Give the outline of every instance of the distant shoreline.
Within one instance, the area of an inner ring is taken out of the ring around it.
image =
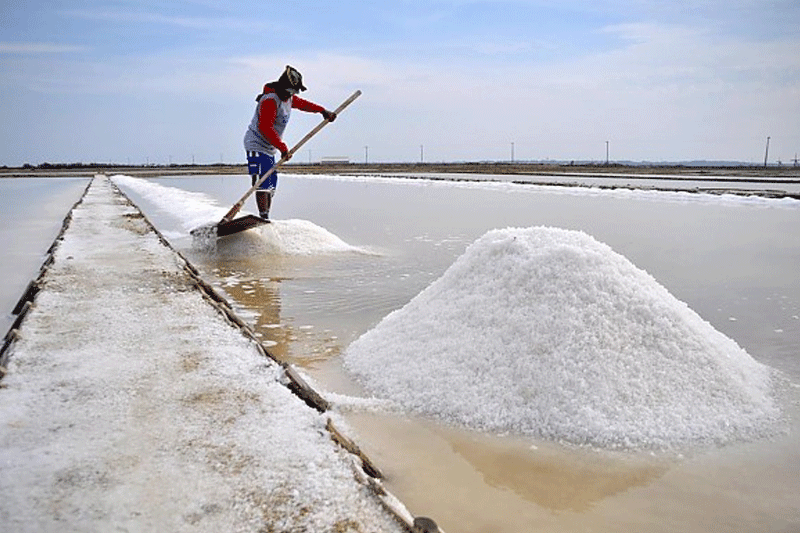
[[[786,165],[778,166],[734,165],[648,164],[547,163],[507,162],[415,163],[323,163],[312,164],[290,163],[281,168],[284,173],[335,174],[369,174],[402,173],[537,175],[595,175],[599,176],[626,175],[639,175],[674,179],[687,178],[713,181],[715,177],[722,176],[763,180],[771,178],[800,182],[800,166]],[[214,174],[248,174],[245,164],[177,165],[152,166],[154,165],[44,164],[39,166],[11,167],[0,168],[0,177],[63,177],[92,176],[96,174],[127,174],[137,176],[170,176]]]

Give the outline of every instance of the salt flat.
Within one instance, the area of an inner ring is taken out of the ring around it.
[[[140,212],[104,177],[95,177],[55,252],[53,264],[14,345],[0,395],[0,522],[7,531],[403,531],[402,527],[382,505],[373,490],[355,479],[354,457],[336,446],[325,428],[329,416],[319,414],[287,389],[282,367],[261,355],[254,344],[202,298],[186,268],[184,259],[162,243]]]

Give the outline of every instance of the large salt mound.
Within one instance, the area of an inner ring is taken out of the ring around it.
[[[772,397],[771,372],[624,257],[584,233],[550,228],[493,230],[471,245],[443,276],[356,341],[345,351],[345,364],[373,394],[388,398],[409,410],[480,430],[514,432],[558,441],[612,448],[671,448],[687,445],[721,443],[758,437],[772,431],[780,413]]]

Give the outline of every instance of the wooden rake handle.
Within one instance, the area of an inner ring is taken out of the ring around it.
[[[228,222],[239,212],[250,195],[254,193],[266,179],[276,172],[278,168],[287,161],[309,140],[331,121],[325,119],[308,133],[293,147],[288,151],[286,156],[284,156],[245,193],[240,200],[235,203],[222,219],[220,223]],[[361,91],[357,90],[333,112],[338,115],[357,98],[361,95]]]

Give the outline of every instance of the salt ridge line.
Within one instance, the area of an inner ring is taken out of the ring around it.
[[[56,260],[47,277],[45,289],[36,296],[37,304],[26,319],[22,338],[11,361],[11,372],[5,380],[4,402],[0,403],[0,420],[15,420],[0,437],[6,458],[14,457],[0,473],[0,495],[7,510],[18,504],[22,515],[37,516],[33,521],[12,519],[21,531],[42,529],[36,525],[48,520],[46,514],[28,510],[31,494],[39,494],[38,501],[46,500],[48,490],[56,490],[57,486],[49,487],[46,481],[52,471],[69,459],[62,456],[64,450],[79,450],[68,442],[76,433],[82,443],[88,438],[93,442],[92,452],[103,449],[120,434],[129,430],[121,428],[100,428],[101,434],[96,434],[100,416],[109,408],[128,401],[123,393],[132,385],[136,390],[142,381],[134,375],[141,365],[148,366],[150,357],[144,357],[150,344],[161,344],[172,339],[173,335],[159,337],[154,330],[148,331],[148,342],[141,346],[123,344],[127,328],[138,321],[126,304],[139,302],[153,304],[149,291],[159,287],[157,279],[152,279],[160,265],[161,278],[169,280],[167,287],[171,306],[194,300],[192,292],[181,290],[181,269],[187,266],[178,253],[167,259],[172,250],[161,242],[151,243],[147,235],[152,229],[141,213],[128,203],[119,208],[120,202],[111,200],[113,205],[104,205],[103,190],[111,190],[108,181],[102,178],[93,181],[80,203],[71,213],[73,221],[56,251]],[[50,402],[37,397],[61,390],[62,397],[70,397],[72,387],[82,390],[100,371],[112,370],[102,359],[115,349],[134,349],[138,352],[132,360],[124,353],[116,353],[114,367],[125,363],[125,372],[101,377],[103,385],[100,389],[87,389],[94,394],[73,397],[70,403],[62,404]],[[233,372],[237,377],[236,386],[251,387],[249,375],[265,373],[237,367],[240,363],[247,364],[235,356],[220,360],[223,364],[214,366],[209,384],[219,385],[223,375]],[[195,307],[191,314],[197,318],[195,325],[207,333],[202,336],[213,344],[223,331],[208,327],[210,308],[191,303]],[[103,410],[89,413],[94,419],[87,427],[83,422],[84,410],[71,411],[73,403],[87,402],[90,407],[95,400],[104,404]],[[46,311],[55,309],[67,311],[54,329],[65,328],[70,332],[65,336],[48,326],[42,329],[41,321],[47,319]],[[129,275],[143,266],[150,270],[155,264],[156,268],[137,281],[138,290],[127,291],[124,283]],[[175,324],[174,337],[184,339],[178,332],[183,329],[173,312],[161,319],[155,318],[158,327]],[[107,339],[100,339],[102,346],[95,346],[90,342],[101,324],[109,326],[112,333]],[[153,389],[150,394],[173,393],[172,388],[193,387],[185,374],[184,379],[171,382],[170,389]],[[273,395],[284,387],[276,382],[273,387],[268,380],[252,382],[259,391],[265,386]],[[113,256],[114,249],[134,244],[140,251],[134,255]],[[47,443],[40,443],[38,450],[31,450],[31,438],[41,431],[47,432]],[[69,507],[70,502],[80,504],[80,494],[74,490],[61,496],[61,501]],[[31,424],[21,417],[26,411],[31,413],[40,408],[49,408]],[[67,440],[66,446],[45,450],[45,454],[35,453],[55,442],[57,436]],[[381,495],[383,505],[394,503],[397,510],[405,509],[389,493]],[[107,388],[116,379],[126,380],[130,373],[135,381],[125,386]],[[207,509],[197,519],[208,518],[208,514],[224,514],[217,504]],[[163,428],[168,432],[194,430],[194,426],[186,427],[183,419],[176,427]],[[91,499],[95,508],[101,507],[107,493],[101,492]],[[109,286],[101,284],[110,275],[115,279],[110,289],[115,298],[106,297]],[[29,394],[31,382],[43,384],[39,394]],[[124,273],[113,268],[108,262],[121,262],[125,265]],[[54,419],[72,414],[67,427]],[[193,393],[184,398],[194,398],[200,402],[207,393]],[[85,518],[64,511],[67,515],[61,517],[80,521]],[[369,483],[376,495],[381,487],[376,479]],[[88,265],[93,272],[86,275],[80,273],[81,265]],[[260,425],[247,428],[254,433],[264,432]],[[68,293],[76,290],[82,291],[78,301]],[[176,349],[167,348],[158,350],[159,357]],[[66,284],[60,283],[58,277],[73,276]],[[83,377],[77,380],[69,373],[78,370]],[[56,383],[48,383],[54,373],[61,377]],[[42,479],[32,481],[34,488],[23,486],[37,476]],[[116,504],[125,499],[126,494],[117,494]],[[88,328],[84,325],[87,319],[97,322]],[[110,406],[102,403],[107,399],[115,399]],[[51,421],[57,425],[49,430],[45,428]],[[158,307],[151,307],[149,314],[156,314]],[[296,418],[311,421],[307,414]],[[405,524],[412,519],[406,510]],[[198,371],[197,365],[183,371]],[[97,242],[98,233],[102,233],[100,247]],[[97,297],[101,298],[101,308],[97,309]],[[250,437],[247,433],[238,435],[240,439]],[[108,475],[121,474],[117,468]],[[238,382],[242,377],[248,377],[244,384]],[[342,471],[343,479],[353,479]],[[262,366],[267,374],[275,372]],[[79,240],[85,234],[89,240]],[[169,410],[163,415],[173,416]],[[91,454],[83,460],[91,460]],[[193,410],[186,414],[197,414]],[[119,451],[113,446],[115,455]],[[28,463],[25,459],[37,461]]]
[[[519,191],[527,191],[531,192],[544,191],[552,193],[585,196],[591,195],[643,199],[657,198],[659,200],[668,199],[677,203],[708,203],[730,205],[756,205],[769,208],[800,208],[800,197],[792,193],[775,195],[772,191],[758,191],[727,189],[696,189],[644,188],[632,186],[609,186],[566,183],[539,182],[516,180],[507,181],[470,178],[460,178],[448,176],[437,177],[424,174],[387,176],[379,174],[320,174],[292,172],[291,177],[310,179],[322,177],[328,179],[344,181],[371,181],[387,183],[405,183],[421,187],[428,186],[471,188],[514,192]],[[498,175],[504,177],[509,175]]]

